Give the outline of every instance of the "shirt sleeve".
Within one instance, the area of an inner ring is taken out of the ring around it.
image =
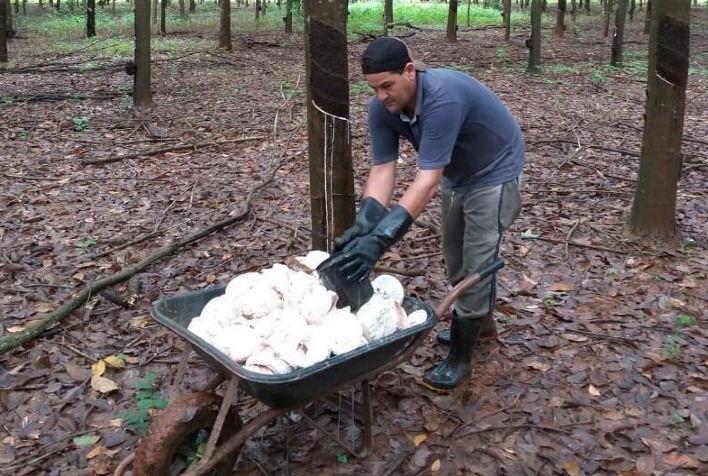
[[[368,116],[368,125],[371,142],[371,161],[373,165],[379,165],[393,161],[398,158],[399,142],[399,133],[392,126],[388,117],[389,114],[384,105],[374,97],[369,103]]]
[[[428,106],[428,110],[423,112],[422,123],[422,132],[419,150],[419,168],[424,170],[443,168],[450,163],[457,139],[461,129],[464,117],[464,105],[456,102],[446,102]]]

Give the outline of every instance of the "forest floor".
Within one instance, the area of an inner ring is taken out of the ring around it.
[[[444,43],[444,32],[402,29],[415,56],[429,65],[463,69],[492,87],[522,124],[528,151],[523,190],[523,211],[509,231],[503,247],[505,266],[499,275],[498,340],[483,345],[469,380],[448,394],[434,394],[420,385],[422,375],[446,355],[431,333],[409,363],[373,379],[375,451],[358,460],[295,414],[280,417],[247,441],[236,465],[237,474],[494,475],[695,475],[708,473],[708,191],[705,186],[708,163],[708,10],[694,12],[683,149],[684,159],[676,206],[681,243],[673,248],[630,241],[622,232],[632,204],[642,140],[647,40],[639,20],[628,24],[625,68],[609,68],[610,47],[597,18],[580,17],[561,40],[544,31],[542,74],[526,75],[525,30],[515,28],[511,43],[505,45],[501,28],[461,29],[457,46]],[[40,336],[0,356],[0,473],[5,474],[110,474],[136,447],[147,397],[168,397],[185,341],[149,317],[150,305],[158,299],[225,284],[233,277],[305,253],[310,245],[304,50],[300,38],[266,33],[234,36],[234,52],[198,49],[156,59],[153,67],[156,108],[137,116],[130,108],[131,78],[122,71],[125,60],[101,52],[100,44],[48,57],[38,39],[18,38],[10,46],[17,68],[0,72],[0,339],[6,339],[49,315],[90,284],[137,263],[164,246],[241,212],[249,192],[277,166],[275,176],[254,195],[248,216],[162,258],[107,293],[95,296]],[[435,305],[449,292],[436,236],[429,227],[416,226],[384,259],[383,265],[399,270],[407,292]],[[350,41],[351,128],[357,192],[367,173],[366,103],[370,95],[357,66],[365,42]],[[358,445],[362,432],[337,408],[314,404],[307,412],[325,428]],[[204,386],[215,372],[193,354],[179,393]],[[415,153],[402,149],[401,186],[411,181],[415,171]],[[260,403],[243,395],[238,405],[248,417],[264,410]],[[439,224],[438,196],[421,220]]]

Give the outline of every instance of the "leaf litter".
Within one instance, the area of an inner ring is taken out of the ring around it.
[[[301,419],[283,417],[248,440],[236,468],[243,474],[434,474],[693,475],[708,471],[708,334],[706,306],[706,149],[699,141],[684,141],[684,168],[677,200],[678,228],[692,241],[678,249],[664,249],[626,240],[621,231],[631,205],[637,171],[640,148],[645,78],[627,71],[602,69],[609,52],[593,23],[579,23],[583,38],[544,39],[544,75],[524,76],[526,50],[518,33],[502,58],[494,50],[502,43],[500,30],[461,31],[458,46],[444,44],[441,32],[422,31],[407,39],[415,55],[431,66],[462,65],[502,96],[523,127],[528,149],[522,213],[503,244],[505,267],[499,275],[498,340],[482,346],[469,379],[448,394],[434,394],[420,386],[421,375],[447,354],[432,335],[406,366],[373,379],[375,452],[362,459],[353,458]],[[132,414],[138,422],[148,422],[170,393],[184,342],[149,318],[150,304],[158,298],[225,284],[231,277],[304,253],[310,245],[307,150],[304,95],[284,96],[284,90],[303,91],[303,47],[284,36],[265,33],[241,37],[230,55],[198,52],[178,60],[155,63],[157,108],[149,115],[133,116],[120,96],[56,103],[24,102],[3,107],[0,210],[0,308],[3,339],[40,319],[89,283],[132,264],[161,247],[238,211],[246,193],[278,156],[288,158],[274,180],[255,197],[248,219],[175,252],[115,291],[135,302],[125,308],[99,295],[37,339],[2,357],[0,411],[4,423],[0,469],[18,474],[109,474],[134,449],[139,437],[124,416],[144,406],[147,414]],[[448,290],[434,225],[439,222],[437,196],[420,222],[381,264],[400,271],[408,293],[436,304]],[[58,83],[89,91],[93,80],[117,92],[129,87],[132,80],[116,68],[80,73],[71,69],[39,75],[19,73],[0,87],[0,97],[19,91],[51,92]],[[692,75],[689,84],[685,129],[686,138],[708,137],[706,75]],[[358,192],[366,176],[368,151],[365,124],[366,94],[352,95],[352,145]],[[319,402],[304,410],[328,429],[361,439],[338,406]],[[179,393],[204,387],[215,372],[193,355]],[[627,50],[640,53],[647,49],[640,21],[629,25]],[[31,41],[19,37],[12,46],[23,63],[40,63]],[[706,11],[698,10],[692,41],[706,45]],[[355,61],[365,44],[350,41],[352,82],[363,81]],[[415,153],[403,146],[404,184],[412,181]],[[155,148],[206,142],[214,144],[152,155]],[[103,165],[86,165],[83,160],[148,153]],[[238,404],[245,416],[263,410],[259,403],[246,398]],[[608,74],[602,89],[591,80],[593,70]],[[692,57],[696,69],[706,68],[706,56]],[[257,41],[277,42],[278,48],[259,48]],[[571,68],[557,73],[551,65],[566,62]],[[587,62],[579,65],[572,56],[582,50]],[[76,52],[63,60],[71,63],[87,52]],[[77,131],[71,118],[88,118]]]

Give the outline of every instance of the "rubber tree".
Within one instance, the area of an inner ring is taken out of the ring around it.
[[[4,0],[0,0],[0,62],[4,63],[8,62],[8,45],[7,24],[6,20],[7,12],[7,4]]]
[[[555,30],[555,35],[559,37],[563,37],[565,29],[565,19],[567,4],[566,0],[558,0]]]
[[[331,250],[331,239],[340,235],[353,223],[355,213],[354,200],[354,185],[350,139],[347,28],[347,0],[304,0],[308,131],[312,241],[313,249]]]
[[[150,0],[135,0],[134,5],[135,6],[134,13],[135,19],[134,23],[135,39],[134,61],[135,69],[133,91],[133,99],[134,105],[137,109],[153,107],[151,84],[151,57],[150,6]]]
[[[219,42],[219,47],[232,52],[231,25],[231,4],[230,0],[221,0],[220,7],[220,19]]]
[[[617,8],[615,12],[615,22],[613,39],[611,51],[611,59],[610,64],[613,66],[621,66],[623,59],[623,48],[625,25],[626,16],[627,12],[628,0],[618,0]]]
[[[531,7],[531,37],[526,44],[529,48],[529,57],[527,69],[527,72],[534,73],[538,72],[540,70],[541,44],[541,26],[542,4],[542,0],[532,0]]]
[[[293,31],[293,0],[286,0],[286,11],[284,19],[283,17],[284,25],[284,32],[290,35]]]
[[[504,36],[504,40],[508,42],[510,40],[511,24],[511,12],[512,0],[503,0],[503,16]]]
[[[616,0],[606,0],[605,8],[604,13],[604,37],[609,37],[609,32],[612,15],[613,10],[614,11]]]
[[[95,0],[86,0],[86,34],[87,38],[91,38],[96,36],[95,19]]]
[[[448,44],[453,44],[457,43],[457,22],[458,0],[449,0],[449,6],[447,23],[446,34],[446,40]]]
[[[661,0],[653,4],[649,45],[648,74],[642,147],[637,184],[630,216],[628,222],[628,230],[632,235],[660,239],[669,242],[676,240],[676,193],[682,165],[681,145],[682,141],[689,59],[690,0]]]

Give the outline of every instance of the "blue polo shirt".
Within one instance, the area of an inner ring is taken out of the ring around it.
[[[373,166],[398,159],[399,138],[403,137],[410,141],[418,153],[418,167],[423,170],[444,168],[442,183],[444,189],[463,193],[473,189],[498,185],[517,178],[521,172],[525,161],[524,143],[519,125],[500,99],[487,87],[469,75],[457,71],[441,69],[428,69],[417,72],[417,87],[414,117],[389,112],[384,105],[375,95],[369,103],[368,123],[371,140],[371,153]]]

